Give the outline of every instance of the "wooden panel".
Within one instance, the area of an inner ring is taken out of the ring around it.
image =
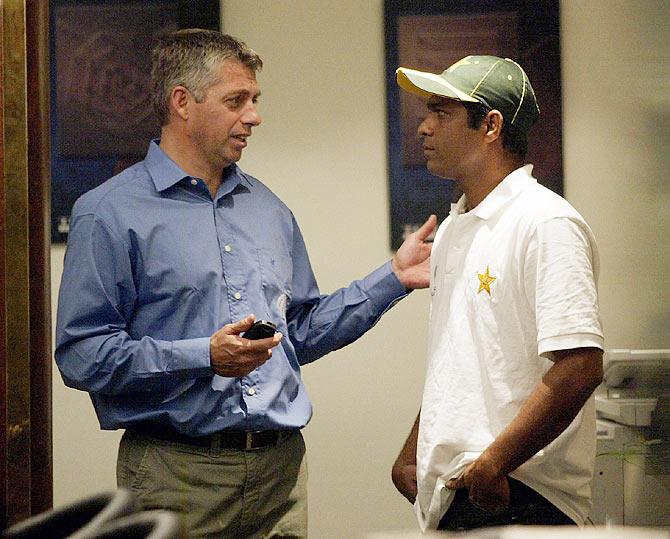
[[[4,224],[5,214],[4,149],[4,130],[0,127],[0,296],[1,300],[0,311],[0,391],[3,395],[0,399],[0,522],[0,528],[4,529],[7,519],[7,454],[6,450],[7,428],[6,391],[7,380],[6,375],[6,333],[5,329],[6,317],[4,300],[5,294],[5,250],[4,246],[5,228]],[[2,9],[0,9],[0,126],[4,125],[3,116],[4,111],[3,88],[3,82],[4,59]]]
[[[50,134],[49,35],[49,2],[26,2],[27,52],[27,87],[31,89],[27,96],[28,138],[28,186],[30,198],[29,243],[30,359],[30,385],[31,451],[30,471],[31,491],[31,513],[35,514],[49,509],[53,505],[51,406],[51,383],[52,371],[50,265]]]
[[[7,436],[6,440],[7,460],[6,480],[7,490],[7,508],[10,523],[30,516],[30,335],[29,310],[28,184],[26,100],[26,61],[25,8],[23,2],[6,0],[2,3],[3,19],[4,168],[5,198],[4,228],[5,258],[4,262],[5,284],[4,304],[6,311],[6,382]]]
[[[49,113],[48,2],[26,2],[14,0],[0,2],[0,126],[0,268],[0,384],[3,390],[0,396],[0,498],[2,505],[2,525],[13,523],[50,508],[52,503],[51,418],[51,346],[49,240],[50,183],[49,174]]]

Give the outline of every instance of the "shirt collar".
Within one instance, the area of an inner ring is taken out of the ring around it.
[[[160,139],[155,139],[150,142],[148,151],[145,160],[145,164],[157,191],[161,192],[173,186],[182,180],[191,177],[186,173],[159,147]],[[219,195],[225,194],[231,192],[241,181],[237,165],[233,163],[222,172],[222,183],[219,189]]]
[[[493,216],[503,205],[514,198],[522,191],[529,186],[537,183],[536,179],[532,177],[533,164],[529,164],[516,169],[507,176],[474,208],[469,213],[483,220],[486,220]],[[452,211],[459,213],[466,213],[466,200],[464,194],[456,204],[452,204]]]

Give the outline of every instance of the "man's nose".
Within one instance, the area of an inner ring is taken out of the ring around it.
[[[242,118],[242,122],[249,125],[256,126],[261,125],[262,119],[255,104],[251,104],[247,109],[244,114]]]
[[[417,129],[417,133],[420,137],[429,136],[433,133],[432,132],[428,124],[427,119],[424,119],[419,125]]]

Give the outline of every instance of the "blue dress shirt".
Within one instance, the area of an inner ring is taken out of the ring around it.
[[[329,295],[320,295],[309,261],[302,235],[292,213],[267,187],[232,164],[226,169],[214,201],[203,180],[187,176],[153,141],[144,160],[80,197],[73,208],[58,307],[56,360],[66,385],[90,392],[102,429],[119,429],[142,421],[170,425],[181,433],[196,436],[228,429],[250,430],[304,427],[311,417],[311,405],[300,374],[299,367],[355,340],[372,327],[386,310],[407,293],[387,263],[363,279]],[[216,376],[210,366],[210,336],[224,325],[250,315],[275,322],[285,337],[267,362],[243,378]]]

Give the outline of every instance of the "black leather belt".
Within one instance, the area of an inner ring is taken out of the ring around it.
[[[291,434],[294,430],[273,430],[251,431],[225,430],[210,435],[200,436],[189,436],[175,431],[172,427],[154,424],[139,424],[128,429],[131,433],[152,437],[164,441],[214,449],[221,448],[241,450],[246,451],[276,446]]]

